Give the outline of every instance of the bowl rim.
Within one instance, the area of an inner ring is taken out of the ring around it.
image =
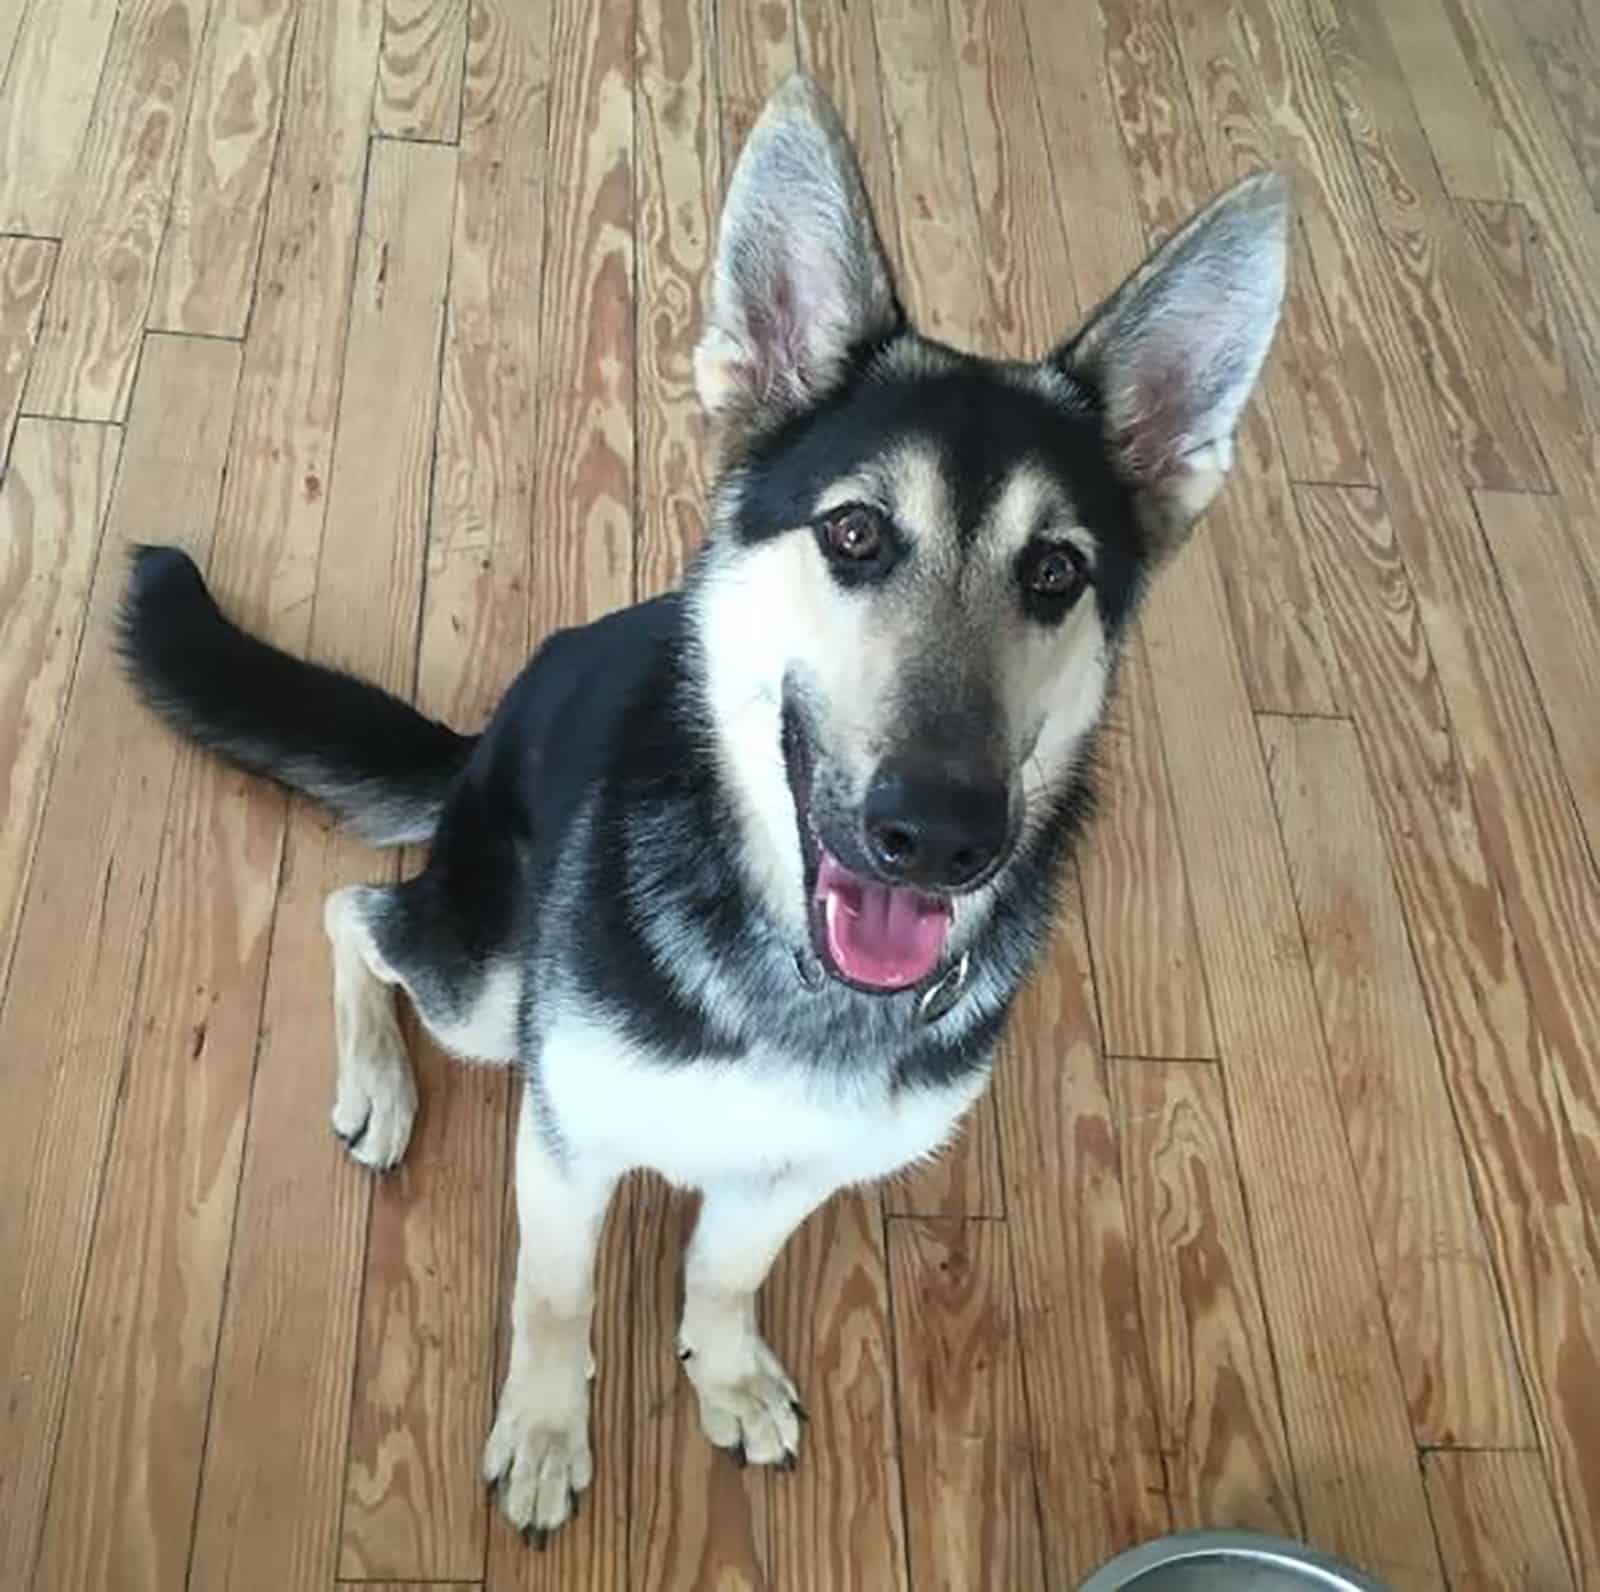
[[[1325,1592],[1390,1592],[1380,1582],[1333,1557],[1296,1541],[1242,1530],[1195,1530],[1170,1534],[1129,1548],[1094,1571],[1077,1592],[1124,1592],[1135,1578],[1156,1569],[1230,1554],[1262,1566],[1300,1572]]]

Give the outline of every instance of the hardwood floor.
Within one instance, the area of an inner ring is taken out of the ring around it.
[[[1046,1588],[1065,1592],[1119,1547],[1173,1528],[1230,1524],[1309,1537],[1406,1591],[1600,1589],[1600,6],[1590,0],[0,0],[0,1456],[0,1587],[79,1588]],[[510,1079],[418,1049],[424,1111],[404,1169],[374,1183],[327,1132],[332,1032],[322,894],[414,864],[333,834],[322,814],[180,748],[129,703],[110,625],[130,543],[154,537],[188,546],[232,611],[279,644],[364,671],[470,728],[544,633],[671,584],[698,542],[704,470],[689,364],[721,187],[764,95],[796,65],[816,73],[845,112],[912,312],[941,336],[1016,355],[1046,347],[1191,208],[1240,171],[1281,163],[1299,201],[1287,315],[1228,490],[1140,622],[1107,741],[1107,809],[1072,874],[1050,961],[1019,1006],[993,1093],[939,1166],[820,1211],[781,1256],[763,1311],[813,1414],[798,1472],[739,1471],[704,1444],[671,1345],[678,1251],[694,1202],[638,1179],[613,1210],[600,1273],[595,1485],[576,1524],[536,1555],[490,1510],[475,1471],[506,1346]]]

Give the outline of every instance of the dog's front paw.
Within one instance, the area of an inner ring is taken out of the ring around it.
[[[386,1172],[398,1165],[408,1145],[419,1106],[416,1084],[397,1025],[391,1034],[380,1029],[368,1036],[368,1049],[340,1063],[332,1121],[334,1130],[354,1159],[374,1171]]]
[[[490,1488],[498,1487],[500,1506],[507,1519],[536,1546],[543,1549],[550,1534],[578,1512],[578,1496],[592,1481],[593,1467],[589,1443],[587,1383],[580,1370],[575,1387],[548,1367],[531,1374],[508,1377],[483,1458],[483,1478]]]
[[[775,1355],[755,1332],[745,1332],[727,1346],[696,1345],[680,1340],[678,1353],[698,1396],[703,1432],[714,1445],[732,1452],[737,1461],[792,1468],[798,1458],[801,1424],[806,1418],[794,1384]]]

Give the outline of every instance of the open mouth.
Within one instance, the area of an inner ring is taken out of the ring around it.
[[[783,724],[783,748],[801,844],[814,952],[830,975],[863,992],[889,994],[923,983],[943,961],[953,918],[951,900],[909,886],[891,884],[848,867],[821,840],[812,812],[810,750],[793,705],[785,704]]]

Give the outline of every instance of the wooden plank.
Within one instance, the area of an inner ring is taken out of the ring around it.
[[[1262,380],[1288,470],[1292,479],[1371,484],[1373,478],[1357,404],[1345,380],[1316,268],[1301,228],[1296,226],[1291,242],[1290,266],[1281,323]],[[1196,138],[1207,129],[1227,128],[1226,142],[1212,141],[1207,162],[1217,184],[1273,164],[1276,157],[1275,138],[1253,86],[1253,67],[1235,56],[1229,9],[1197,0],[1178,0],[1171,12],[1180,54],[1201,68],[1188,73],[1188,90],[1197,120]]]
[[[3,85],[15,45],[29,8],[29,0],[0,0],[0,85]]]
[[[1181,1529],[1236,1528],[1299,1537],[1300,1516],[1220,1072],[1216,1069],[1168,1062],[1114,1061],[1109,1068],[1142,1311],[1174,1524]]]
[[[890,1222],[888,1237],[910,1571],[914,1585],[1043,1587],[1045,1581],[1031,1467],[1007,1229],[1004,1224],[943,1218]]]
[[[214,0],[172,189],[171,211],[148,310],[150,327],[234,338],[244,334],[255,292],[272,167],[284,109],[286,78],[298,12],[295,0]],[[315,27],[306,28],[306,46],[315,49],[321,41]],[[267,262],[268,288],[282,265]]]
[[[0,766],[6,773],[0,792],[0,995],[4,994],[55,759],[62,715],[77,661],[103,520],[116,464],[119,439],[102,428],[25,419],[19,427],[12,470],[0,485],[0,702]]]
[[[639,497],[636,545],[639,591],[647,596],[676,586],[701,539],[706,509],[702,424],[693,379],[693,351],[699,336],[706,273],[713,254],[722,181],[718,105],[711,87],[717,66],[708,0],[644,0],[638,15],[639,59],[636,97],[638,281],[636,449],[641,480],[650,485]]]
[[[721,155],[724,172],[731,172],[739,150],[771,92],[800,64],[790,0],[710,0],[716,9],[713,30],[717,45],[716,81],[721,121]]]
[[[306,1052],[321,1063],[312,1075],[332,1079],[331,970],[320,919],[326,893],[358,878],[394,874],[307,804],[292,803],[265,995],[261,1052],[239,1193],[231,1278],[220,1343],[191,1577],[206,1586],[277,1585],[333,1578],[358,1310],[371,1181],[326,1129],[324,1104],[306,1099]],[[404,693],[412,690],[456,154],[449,147],[380,141],[370,159],[331,481],[309,644],[312,655]],[[374,30],[357,36],[369,84],[376,59]],[[253,1417],[264,1401],[283,1416],[270,1430]],[[383,1396],[366,1381],[356,1387],[356,1402]]]
[[[52,799],[45,811],[0,1023],[0,1075],[11,1101],[0,1173],[0,1254],[18,1258],[0,1312],[0,1374],[11,1393],[4,1412],[3,1442],[19,1460],[0,1477],[0,1584],[27,1585],[43,1522],[49,1469],[72,1374],[74,1339],[107,1151],[127,1062],[177,747],[130,704],[115,654],[114,617],[125,579],[127,549],[157,522],[176,539],[203,548],[213,520],[229,422],[226,384],[177,380],[176,360],[160,371],[135,422],[95,568],[83,645],[60,737]],[[71,1498],[70,1533],[79,1534],[91,1509],[113,1503],[103,1495]],[[109,474],[117,450],[114,430],[92,427],[101,470]],[[91,514],[99,489],[89,489],[75,512]],[[122,1322],[92,1323],[92,1338]],[[96,1407],[95,1423],[113,1425],[106,1409]]]
[[[1183,554],[1183,567],[1151,590],[1148,648],[1202,950],[1207,958],[1214,1023],[1228,1081],[1237,1155],[1252,1211],[1263,1299],[1280,1367],[1284,1410],[1307,1529],[1313,1538],[1398,1588],[1442,1585],[1416,1466],[1404,1395],[1391,1353],[1360,1197],[1348,1158],[1289,880],[1237,662],[1228,644],[1222,595],[1209,541],[1203,529]]]
[[[0,478],[5,472],[12,438],[39,331],[45,297],[56,258],[57,244],[46,240],[0,237]]]
[[[1556,486],[1573,513],[1588,513],[1600,500],[1600,387],[1583,359],[1581,344],[1570,326],[1571,309],[1552,288],[1546,238],[1518,204],[1463,204],[1459,210],[1489,275],[1508,334],[1507,358],[1515,367]],[[1600,548],[1591,537],[1578,536],[1569,544],[1594,581],[1600,582]]]
[[[1327,194],[1308,217],[1319,250],[1342,277],[1341,330],[1348,365],[1368,399],[1368,429],[1395,535],[1404,555],[1478,811],[1486,815],[1486,838],[1546,1033],[1556,1050],[1565,1109],[1573,1118],[1588,1188],[1600,1191],[1600,1085],[1587,1058],[1587,1036],[1600,1028],[1600,890],[1495,568],[1429,400],[1430,376],[1406,334],[1403,308],[1386,274],[1373,269],[1373,240],[1349,191],[1350,172],[1325,132],[1336,116],[1327,85],[1299,65],[1308,51],[1296,14],[1283,14],[1283,0],[1241,0],[1258,13],[1263,58],[1297,65],[1277,79],[1285,131],[1302,159],[1308,194]]]
[[[1139,1305],[1134,1251],[1123,1193],[1117,1136],[1095,1025],[1093,995],[1079,902],[1069,883],[1051,953],[1019,1000],[996,1080],[1023,1366],[1049,1585],[1069,1589],[1113,1554],[1170,1528],[1170,1510]]]
[[[27,392],[26,407],[34,413],[119,421],[126,413],[169,204],[179,144],[208,13],[208,0],[136,0],[121,7],[106,59],[102,89],[82,154],[72,175],[70,202],[62,225],[64,234]]]
[[[1592,855],[1600,859],[1600,739],[1595,736],[1595,703],[1600,700],[1600,599],[1578,550],[1578,542],[1592,539],[1592,522],[1586,514],[1581,520],[1559,499],[1515,494],[1478,493],[1479,518],[1493,552]]]
[[[1540,1440],[1557,1479],[1565,1530],[1593,1560],[1600,1507],[1600,1331],[1586,1302],[1587,1279],[1600,1276],[1600,1252],[1586,1206],[1553,1058],[1538,1025],[1539,1011],[1515,945],[1432,661],[1392,528],[1376,493],[1304,488],[1299,497],[1356,715],[1423,990],[1478,1190],[1480,1214],[1495,1262]]]
[[[1216,547],[1252,701],[1257,708],[1321,714],[1338,710],[1338,700],[1314,586],[1305,567],[1290,491],[1263,393],[1253,398],[1237,431],[1235,466],[1206,519]],[[1190,107],[1174,33],[1161,0],[1105,0],[1101,7],[1106,82],[1107,112],[1120,128],[1141,225],[1149,243],[1167,234],[1212,197],[1214,187]]]
[[[1078,325],[1080,307],[1070,266],[1070,254],[1036,99],[1031,91],[1030,49],[1019,0],[947,0],[956,85],[961,103],[972,182],[980,252],[987,280],[993,344],[983,350],[994,356],[1037,357],[1063,341]]]
[[[839,5],[836,0],[796,0],[797,52],[805,69],[829,94],[851,136],[880,232],[880,240],[894,265],[899,256],[892,166],[888,148],[876,35],[871,7]]]
[[[1530,675],[1472,505],[1430,404],[1431,379],[1409,338],[1398,293],[1372,262],[1381,257],[1338,126],[1338,111],[1299,12],[1281,0],[1238,0],[1247,7],[1277,125],[1298,172],[1307,225],[1327,283],[1337,282],[1335,316],[1349,374],[1364,396],[1368,432],[1393,532],[1406,561],[1433,663],[1544,1033],[1551,1045],[1563,1109],[1570,1117],[1589,1195],[1600,1188],[1600,1108],[1587,1037],[1600,1028],[1600,891]]]
[[[1119,686],[1100,737],[1101,798],[1099,815],[1079,851],[1078,858],[1104,1050],[1107,1055],[1146,1058],[1207,1058],[1216,1056],[1204,970],[1196,938],[1142,636],[1136,631],[1119,666]]]
[[[1576,1592],[1576,1586],[1562,1541],[1547,1477],[1538,1454],[1529,1452],[1437,1451],[1424,1455],[1424,1476],[1442,1555],[1452,1586],[1471,1592]]]
[[[59,0],[52,4],[30,5],[12,50],[9,70],[0,84],[0,231],[59,238],[76,182],[112,29],[119,9],[118,0]]]
[[[535,389],[541,396],[531,456],[538,466],[530,579],[531,641],[554,628],[597,616],[629,602],[634,592],[634,464],[634,13],[630,0],[558,0],[553,8],[547,126],[544,254]],[[634,1277],[630,1249],[639,1192],[630,1185],[619,1194],[602,1247],[594,1339],[600,1369],[590,1418],[597,1473],[578,1519],[564,1527],[544,1554],[531,1552],[497,1511],[491,1519],[486,1584],[493,1588],[622,1588],[627,1585],[631,1441],[638,1412],[631,1398]],[[502,1299],[510,1299],[510,1272],[502,1279]]]
[[[1446,187],[1456,197],[1489,200],[1511,196],[1498,146],[1503,131],[1451,24],[1449,0],[1409,0],[1406,5],[1385,7],[1385,24]]]
[[[467,728],[481,726],[527,656],[537,334],[542,263],[543,164],[550,14],[547,6],[483,7],[467,66],[419,661],[418,704],[428,713]],[[354,1407],[341,1533],[340,1574],[481,1574],[487,1544],[479,1462],[496,1392],[492,1350],[498,1318],[499,1241],[510,1181],[504,1146],[511,1096],[509,1070],[461,1068],[418,1034],[414,1048],[420,1092],[429,1103],[407,1154],[407,1176],[383,1184],[374,1200],[368,1242],[357,1375],[372,1391]]]
[[[977,211],[946,13],[911,0],[888,0],[872,7],[888,140],[897,204],[895,218],[883,217],[884,228],[898,231],[902,267],[900,286],[910,315],[924,333],[974,351],[995,352],[993,318],[984,276],[975,268],[982,259]]]
[[[169,833],[185,839],[165,852],[154,886],[147,945],[133,1005],[123,1096],[104,1175],[38,1570],[41,1586],[118,1585],[155,1588],[181,1584],[186,1571],[254,1055],[258,1001],[275,890],[278,823],[275,805],[247,800],[243,779],[181,748],[166,809]],[[154,337],[147,348],[132,406],[126,471],[143,474],[146,503],[128,525],[139,536],[153,504],[164,511],[176,480],[206,490],[170,530],[203,561],[208,547],[241,358],[233,345]],[[160,436],[194,433],[187,458]],[[151,741],[166,740],[146,720],[142,734]]]
[[[741,1468],[707,1441],[700,1428],[697,1398],[674,1353],[682,1259],[698,1210],[698,1197],[675,1193],[655,1178],[638,1191],[632,1249],[635,1279],[632,1331],[632,1404],[625,1417],[631,1439],[632,1467],[626,1586],[754,1588],[771,1585],[766,1570],[770,1473],[763,1467]]]
[[[1454,1116],[1408,943],[1407,927],[1383,849],[1381,824],[1354,729],[1347,723],[1265,718],[1260,729],[1349,1143],[1366,1209],[1391,1335],[1417,1441],[1425,1445],[1518,1446],[1534,1442]]]
[[[1600,223],[1592,194],[1555,109],[1539,78],[1513,8],[1480,0],[1452,0],[1448,11],[1460,46],[1499,133],[1496,146],[1508,186],[1504,194],[1465,193],[1464,197],[1510,197],[1522,200],[1547,228],[1549,256],[1562,295],[1574,310],[1574,328],[1592,369],[1600,369]]]
[[[897,1418],[887,1257],[878,1200],[871,1190],[840,1193],[807,1221],[782,1252],[763,1294],[762,1316],[775,1350],[796,1376],[809,1415],[799,1465],[793,1475],[772,1478],[768,1507],[770,1584],[777,1588],[826,1587],[842,1592],[904,1592],[908,1585],[901,1471],[904,1440]]]
[[[1344,4],[1312,0],[1313,17],[1380,229],[1389,246],[1389,273],[1432,379],[1434,398],[1467,482],[1483,488],[1548,490],[1548,474],[1510,363],[1483,355],[1494,339],[1493,296],[1444,186],[1384,25],[1389,8],[1368,0]]]
[[[1578,0],[1526,0],[1515,9],[1531,57],[1592,196],[1600,204],[1600,49],[1591,23],[1586,22]]]
[[[384,136],[456,143],[460,134],[462,89],[468,30],[468,0],[385,0],[382,52],[377,97],[374,108],[374,130]]]

